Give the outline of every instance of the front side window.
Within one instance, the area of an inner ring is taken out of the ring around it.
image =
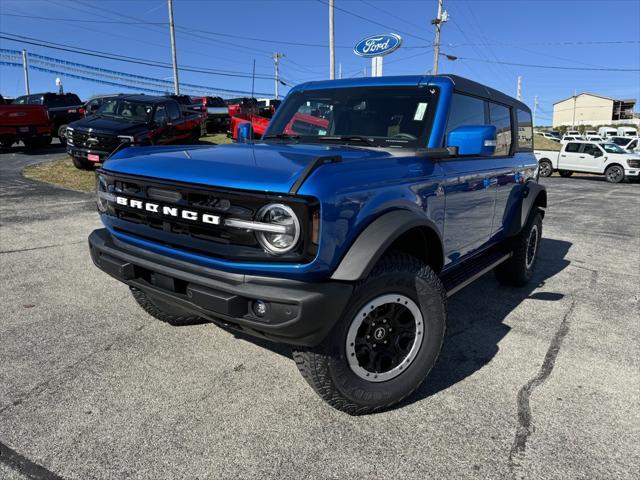
[[[168,118],[165,106],[163,105],[158,105],[154,114],[153,120],[159,125],[161,125],[167,122]]]
[[[166,105],[168,116],[170,120],[176,120],[180,118],[180,109],[177,103],[175,102],[168,102]]]
[[[278,109],[278,114],[271,123],[263,139],[268,139],[277,136],[301,137],[301,141],[317,143],[347,143],[367,146],[402,147],[415,148],[426,145],[437,101],[438,89],[434,87],[410,87],[376,87],[331,89],[293,92]]]
[[[585,144],[583,150],[584,153],[595,157],[600,156],[601,156],[601,152],[599,148],[595,145],[591,144]]]
[[[474,125],[486,125],[485,114],[485,101],[474,97],[454,93],[450,109],[446,133],[447,134],[458,127]]]

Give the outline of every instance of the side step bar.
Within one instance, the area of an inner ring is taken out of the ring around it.
[[[450,271],[446,271],[441,278],[447,292],[447,297],[451,296],[467,286],[491,270],[511,257],[513,253],[495,252],[491,254],[486,254],[468,260]]]

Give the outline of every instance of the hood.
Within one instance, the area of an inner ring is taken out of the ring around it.
[[[72,123],[69,126],[75,129],[89,131],[90,128],[93,133],[100,134],[129,135],[148,130],[146,123],[136,123],[104,117],[100,117],[95,114]]]
[[[246,190],[285,193],[289,191],[309,163],[318,156],[340,155],[344,162],[368,160],[393,156],[387,151],[354,147],[294,144],[259,143],[190,147],[133,147],[122,150],[105,162],[104,167],[106,171],[180,182]],[[335,165],[329,164],[319,168],[331,168]]]

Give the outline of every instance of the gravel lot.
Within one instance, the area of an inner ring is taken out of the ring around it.
[[[68,191],[24,179],[19,172],[26,165],[59,155],[60,149],[41,155],[24,155],[18,150],[0,155],[0,461],[0,478],[120,479],[229,478],[325,479],[332,478],[445,478],[608,479],[637,478],[640,467],[640,327],[638,305],[640,277],[640,184],[609,185],[600,177],[546,178],[550,201],[535,281],[526,289],[505,289],[489,275],[450,298],[448,335],[442,356],[427,383],[399,409],[366,417],[351,417],[327,407],[303,381],[285,348],[235,336],[210,324],[176,328],[154,321],[135,305],[126,287],[92,267],[85,238],[99,223],[91,195]]]

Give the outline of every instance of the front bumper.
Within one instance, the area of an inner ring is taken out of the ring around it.
[[[68,143],[67,143],[66,147],[66,151],[69,155],[73,157],[85,159],[97,163],[102,163],[107,158],[108,158],[111,152],[108,152],[99,150],[77,147]]]
[[[92,231],[89,237],[90,254],[96,266],[117,279],[144,292],[149,296],[173,307],[254,336],[292,345],[315,346],[323,340],[343,313],[353,289],[352,284],[337,282],[308,283],[284,279],[233,274],[193,264],[154,253],[126,243],[111,235],[106,228]],[[266,313],[260,318],[254,311],[254,302],[259,300],[267,305]]]

